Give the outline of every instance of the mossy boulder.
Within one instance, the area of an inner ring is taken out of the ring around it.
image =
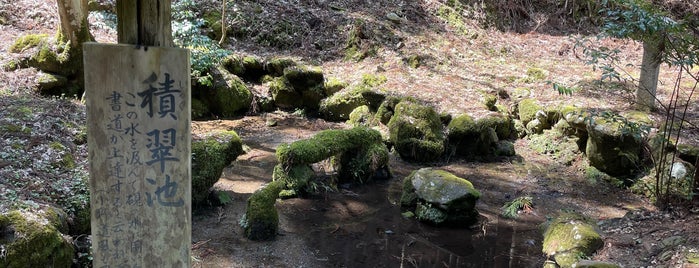
[[[321,101],[319,109],[320,109],[320,113],[325,120],[336,122],[348,120],[352,111],[357,108],[364,105],[369,106],[370,104],[369,100],[364,96],[368,91],[367,89],[353,88],[349,88],[344,91],[339,92]]]
[[[272,80],[269,84],[269,88],[273,99],[276,106],[282,109],[290,109],[299,108],[303,106],[303,100],[301,94],[294,89],[285,77],[277,77]]]
[[[192,97],[191,102],[191,113],[192,119],[200,119],[204,118],[210,114],[209,108],[207,104],[200,100]]]
[[[317,111],[320,105],[321,100],[326,97],[324,87],[324,79],[322,71],[318,68],[303,66],[292,66],[284,69],[284,75],[273,79],[269,84],[270,91],[276,105],[283,109],[288,109],[305,108],[313,111]]]
[[[542,252],[550,258],[553,258],[559,266],[564,268],[571,267],[580,260],[591,255],[603,246],[603,240],[597,231],[595,226],[583,216],[577,214],[565,213],[552,220],[549,224],[544,233],[543,247]]]
[[[697,159],[699,156],[699,146],[692,145],[690,144],[679,144],[675,147],[678,153],[678,157],[690,163],[697,163]]]
[[[380,133],[376,130],[363,127],[357,127],[347,130],[325,130],[308,139],[278,146],[276,152],[280,165],[276,167],[273,176],[274,180],[282,180],[285,184],[285,189],[290,191],[291,195],[309,192],[306,186],[315,173],[309,168],[311,164],[327,159],[332,159],[341,180],[362,183],[370,180],[388,171],[387,167],[388,161],[388,150],[382,141]]]
[[[336,93],[339,92],[345,88],[349,86],[349,83],[345,82],[333,77],[331,77],[325,82],[324,87],[326,96],[331,96]]]
[[[414,213],[419,220],[438,225],[448,225],[453,226],[466,227],[477,221],[478,213],[475,207],[477,201],[480,197],[480,192],[475,189],[471,182],[446,171],[429,168],[422,168],[411,173],[403,182],[403,190],[400,201],[402,210],[414,211]]]
[[[38,47],[47,44],[49,41],[48,35],[44,34],[27,34],[29,35],[22,36],[15,40],[15,41],[8,49],[9,52],[14,53],[20,53],[28,49]]]
[[[242,77],[245,75],[245,67],[243,63],[243,57],[239,55],[227,55],[221,62],[221,66],[226,70],[232,74],[237,76]]]
[[[586,154],[590,162],[590,165],[612,176],[627,176],[633,174],[637,169],[640,162],[640,155],[642,147],[642,141],[640,136],[622,130],[622,123],[599,118],[593,124],[589,124],[587,128],[588,137],[586,147]]]
[[[468,157],[484,156],[496,154],[510,155],[513,151],[509,147],[507,143],[497,143],[501,140],[510,138],[513,134],[514,124],[510,118],[497,114],[492,114],[482,118],[475,120],[470,116],[465,114],[454,117],[447,126],[448,137],[449,145],[453,153],[459,156]],[[497,145],[506,146],[501,148]]]
[[[236,159],[239,155],[243,154],[242,143],[238,135],[233,131],[221,131],[198,137],[193,137],[192,142],[192,204],[201,204],[205,202],[213,186],[219,179],[222,173],[223,169]]]
[[[684,161],[678,158],[673,159],[672,153],[666,153],[664,159],[664,165],[660,173],[662,177],[661,182],[663,186],[663,194],[677,200],[691,200],[693,192],[693,180],[695,168],[693,164]],[[633,182],[630,189],[633,193],[644,196],[655,202],[657,198],[655,190],[657,186],[656,174],[661,165],[656,164],[648,173],[648,174]],[[660,158],[656,160],[660,163]]]
[[[268,74],[265,70],[263,60],[255,56],[229,55],[222,60],[221,65],[223,68],[232,74],[251,82],[258,82],[264,75]]]
[[[325,81],[323,73],[321,69],[317,67],[301,66],[291,66],[284,69],[283,74],[292,87],[298,91],[301,92],[317,87],[322,87]]]
[[[50,214],[48,216],[46,211],[40,212],[20,211],[14,210],[0,215],[0,245],[3,245],[2,250],[2,257],[0,257],[0,267],[16,268],[33,267],[70,267],[73,263],[74,248],[69,238],[63,235],[58,229],[57,223]]]
[[[382,124],[387,125],[391,118],[395,112],[395,106],[403,99],[398,97],[392,96],[387,96],[383,102],[378,107],[375,115],[376,119]]]
[[[37,89],[39,94],[44,95],[60,95],[60,89],[68,84],[68,79],[64,76],[59,75],[55,74],[40,72],[37,76],[35,81],[37,84]]]
[[[536,116],[537,112],[542,111],[542,106],[535,101],[537,100],[526,98],[521,100],[518,104],[518,113],[519,119],[525,126],[531,121],[537,118]]]
[[[386,95],[377,88],[386,82],[387,78],[381,75],[364,74],[361,82],[334,94],[322,101],[320,105],[320,110],[321,114],[326,120],[333,121],[345,121],[349,119],[349,114],[358,107],[365,105],[369,106],[372,111],[376,111],[386,98]]]
[[[579,148],[578,142],[578,138],[564,135],[556,130],[545,130],[543,133],[535,135],[528,136],[528,146],[539,154],[548,155],[561,164],[566,165],[571,165],[582,153]]]
[[[250,240],[261,241],[271,240],[275,238],[278,232],[279,217],[274,205],[279,194],[283,187],[282,181],[273,181],[255,192],[248,198],[247,203],[246,212],[240,222],[241,226],[243,227],[245,236]]]
[[[237,76],[228,72],[224,69],[219,67],[211,70],[210,73],[214,78],[213,86],[202,89],[206,92],[198,92],[197,94],[204,97],[209,105],[209,110],[213,113],[225,117],[231,117],[242,114],[250,109],[253,97],[251,92],[242,80]]]
[[[265,62],[264,69],[266,73],[273,77],[278,77],[284,75],[284,71],[287,67],[296,66],[298,65],[294,60],[286,58],[272,58]]]
[[[374,114],[372,114],[370,108],[366,105],[355,108],[350,115],[349,119],[347,123],[353,126],[360,126],[371,127],[377,124],[376,120],[375,122]]]
[[[438,115],[432,107],[421,104],[414,100],[406,99],[397,104],[395,108],[395,113],[388,123],[390,138],[401,158],[408,161],[427,162],[436,160],[444,153],[444,143],[445,139],[443,131],[443,126]]]
[[[347,130],[325,130],[320,132],[308,139],[296,141],[290,144],[280,144],[276,150],[277,159],[285,168],[301,164],[310,164],[319,162],[346,151],[355,149],[377,143],[381,143],[381,136],[379,132],[372,129],[361,127],[357,127]]]

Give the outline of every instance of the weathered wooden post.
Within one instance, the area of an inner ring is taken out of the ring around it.
[[[190,267],[191,245],[191,192],[190,67],[188,50],[173,48],[170,27],[170,0],[118,0],[119,42],[124,44],[108,44],[88,43],[84,45],[85,86],[87,98],[88,141],[90,169],[91,218],[93,259],[93,267]]]

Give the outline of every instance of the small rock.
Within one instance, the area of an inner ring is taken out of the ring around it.
[[[399,23],[401,22],[401,18],[396,13],[392,12],[391,12],[386,15],[386,16],[388,20],[395,23]]]

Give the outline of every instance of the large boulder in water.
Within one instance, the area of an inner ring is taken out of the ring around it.
[[[552,221],[546,229],[544,233],[543,247],[542,251],[549,257],[554,259],[559,267],[571,267],[580,260],[591,255],[603,246],[603,240],[596,230],[596,226],[591,223],[584,217],[577,214],[567,213],[559,216]]]
[[[423,168],[413,172],[404,180],[403,191],[401,198],[401,207],[406,210],[414,211],[414,213],[418,219],[424,221],[437,225],[445,224],[455,226],[467,226],[477,221],[478,212],[475,207],[476,203],[480,196],[480,192],[476,190],[468,180],[458,177],[446,171],[429,168]]]
[[[629,131],[623,131],[622,123],[604,119],[599,119],[587,126],[588,138],[586,148],[586,153],[591,165],[603,172],[613,176],[625,176],[633,174],[639,165],[642,142],[641,136]]]

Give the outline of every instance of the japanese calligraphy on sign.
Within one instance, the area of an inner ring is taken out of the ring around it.
[[[91,217],[93,256],[93,267],[190,267],[191,228],[191,164],[189,52],[183,49],[151,47],[145,49],[127,45],[87,43],[84,47],[85,75],[88,121],[88,142],[90,166]]]

